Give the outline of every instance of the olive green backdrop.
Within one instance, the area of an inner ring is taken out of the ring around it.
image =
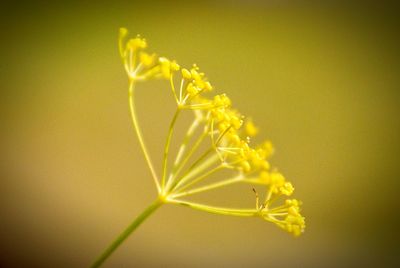
[[[399,121],[399,40],[397,31],[396,6],[382,2],[375,4],[320,5],[313,2],[270,1],[172,2],[127,2],[100,5],[88,2],[77,4],[2,4],[0,21],[2,30],[0,72],[1,83],[0,246],[0,267],[87,267],[127,224],[156,197],[156,191],[130,123],[127,99],[127,79],[120,61],[117,48],[118,28],[122,26],[147,38],[151,50],[174,59],[186,67],[196,62],[207,75],[218,93],[227,93],[241,112],[252,117],[261,129],[260,136],[271,139],[277,149],[272,161],[296,186],[295,197],[304,201],[303,212],[307,221],[306,234],[296,239],[263,220],[219,216],[168,205],[149,218],[107,262],[105,267],[376,267],[394,265],[397,258],[396,249],[399,239]],[[149,83],[138,87],[138,113],[151,154],[159,168],[168,123],[172,115],[173,102],[167,84]],[[214,194],[213,204],[254,204],[254,195],[249,188],[238,194]]]

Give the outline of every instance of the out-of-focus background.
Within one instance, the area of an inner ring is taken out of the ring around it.
[[[134,34],[138,33],[147,38],[151,51],[175,59],[184,67],[196,62],[214,84],[217,93],[226,92],[241,112],[252,117],[261,129],[261,136],[272,140],[277,150],[271,162],[296,186],[295,196],[303,201],[303,213],[308,221],[305,235],[295,239],[272,224],[256,219],[225,217],[169,205],[162,208],[144,223],[107,262],[105,267],[379,267],[395,266],[398,257],[399,221],[399,107],[399,44],[396,6],[385,2],[370,4],[318,4],[314,2],[275,1],[165,2],[115,2],[111,4],[71,3],[67,1],[63,4],[2,4],[0,17],[2,33],[0,71],[1,86],[0,243],[0,267],[87,267],[130,221],[155,198],[156,192],[131,125],[127,101],[127,80],[117,50],[118,27],[125,26]],[[138,113],[149,148],[158,168],[173,103],[168,86],[149,85],[138,86]],[[250,188],[239,195],[239,200],[253,204],[254,195]],[[225,205],[238,203],[232,195],[215,197]]]

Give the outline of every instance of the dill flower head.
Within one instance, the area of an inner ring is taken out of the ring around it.
[[[214,88],[206,76],[197,65],[186,68],[182,67],[174,60],[158,56],[147,51],[147,41],[139,36],[127,40],[128,32],[125,28],[121,28],[119,36],[119,47],[120,55],[130,82],[130,101],[132,118],[145,156],[157,188],[160,200],[164,203],[179,204],[207,212],[226,215],[250,217],[255,216],[275,224],[295,236],[299,236],[304,231],[305,225],[304,217],[300,213],[301,202],[295,199],[287,199],[294,193],[294,187],[281,173],[271,167],[269,160],[275,149],[269,140],[257,145],[253,145],[250,140],[259,133],[259,129],[251,118],[246,117],[232,106],[232,102],[226,94],[220,94],[209,97]],[[176,111],[172,118],[170,127],[167,133],[162,169],[159,174],[153,166],[142,137],[135,114],[134,105],[134,93],[137,82],[152,79],[165,79],[176,102]],[[262,186],[265,190],[262,200],[255,190],[255,206],[251,208],[227,208],[192,202],[184,199],[189,196],[224,187],[239,183],[248,184],[250,189],[255,185]],[[193,113],[193,119],[177,152],[174,156],[173,164],[167,162],[171,158],[170,145],[174,129],[179,116],[184,110]],[[224,170],[230,170],[233,175],[208,183],[206,178]],[[204,144],[209,144],[209,148],[203,151]]]

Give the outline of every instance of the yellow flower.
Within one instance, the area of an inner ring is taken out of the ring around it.
[[[171,121],[164,150],[162,174],[160,179],[152,164],[141,136],[141,132],[137,131],[139,140],[157,186],[160,200],[164,202],[184,205],[196,209],[219,214],[239,216],[260,216],[266,220],[274,223],[283,229],[296,236],[300,235],[304,231],[305,225],[304,218],[300,213],[300,202],[295,199],[286,200],[283,205],[273,206],[278,200],[294,194],[294,187],[281,173],[270,169],[269,159],[274,151],[271,141],[266,141],[257,145],[251,144],[250,138],[255,136],[259,133],[259,129],[251,118],[247,118],[234,108],[230,99],[226,94],[208,96],[213,87],[199,67],[194,64],[191,68],[180,67],[176,61],[147,52],[147,41],[139,36],[124,42],[128,34],[127,29],[121,28],[119,41],[121,57],[130,80],[131,89],[136,82],[159,78],[166,79],[177,104],[176,111]],[[258,194],[256,209],[224,208],[183,200],[184,197],[227,186],[236,183],[262,184],[265,188],[265,200],[260,206]],[[172,158],[170,148],[173,133],[179,116],[184,109],[193,111],[193,120],[175,156],[175,160],[172,164],[168,164],[168,159]],[[219,181],[207,183],[207,179],[213,174],[230,168],[235,175],[227,178],[221,177]],[[133,107],[131,110],[135,125],[139,129]],[[201,153],[200,148],[209,145],[209,149]]]
[[[247,217],[260,217],[275,224],[295,236],[299,236],[305,230],[305,219],[300,213],[301,202],[295,199],[286,200],[283,205],[274,206],[281,199],[294,193],[294,186],[280,173],[274,170],[270,171],[270,165],[267,160],[273,153],[272,144],[268,141],[254,147],[250,142],[250,138],[258,134],[259,130],[251,119],[245,117],[232,106],[231,100],[224,94],[209,97],[205,95],[214,89],[204,74],[196,64],[189,69],[180,67],[176,62],[165,57],[158,57],[152,53],[147,53],[147,41],[139,36],[127,40],[128,32],[125,28],[121,28],[119,34],[119,51],[124,67],[129,79],[129,105],[133,124],[146,161],[157,188],[158,198],[144,211],[133,222],[105,251],[96,261],[92,267],[99,267],[126,238],[152,213],[163,204],[168,203],[181,205],[206,212],[224,215]],[[135,87],[137,82],[160,78],[168,80],[170,88],[177,105],[169,127],[165,144],[160,178],[151,160],[141,132],[135,110]],[[184,200],[185,197],[228,186],[237,183],[260,184],[266,189],[265,200],[261,205],[257,192],[252,188],[256,195],[256,208],[233,208],[214,206],[207,204]],[[175,155],[173,165],[167,163],[173,157],[170,147],[174,130],[179,117],[183,110],[193,110],[193,119]],[[213,182],[208,181],[209,176],[230,168],[230,173],[234,173],[231,177],[224,173],[219,173],[218,180]],[[209,148],[201,153],[203,147]],[[179,87],[175,85],[178,80]]]
[[[305,219],[301,216],[300,212],[300,208],[301,202],[295,199],[286,200],[284,205],[276,207],[271,209],[263,208],[261,211],[261,216],[266,220],[274,223],[281,228],[294,235],[295,236],[299,236],[304,232],[305,226]]]

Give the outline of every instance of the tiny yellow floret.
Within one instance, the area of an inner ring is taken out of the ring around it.
[[[259,130],[255,125],[251,119],[250,119],[246,122],[245,126],[245,130],[247,135],[251,137],[253,137],[257,135],[259,131]]]

